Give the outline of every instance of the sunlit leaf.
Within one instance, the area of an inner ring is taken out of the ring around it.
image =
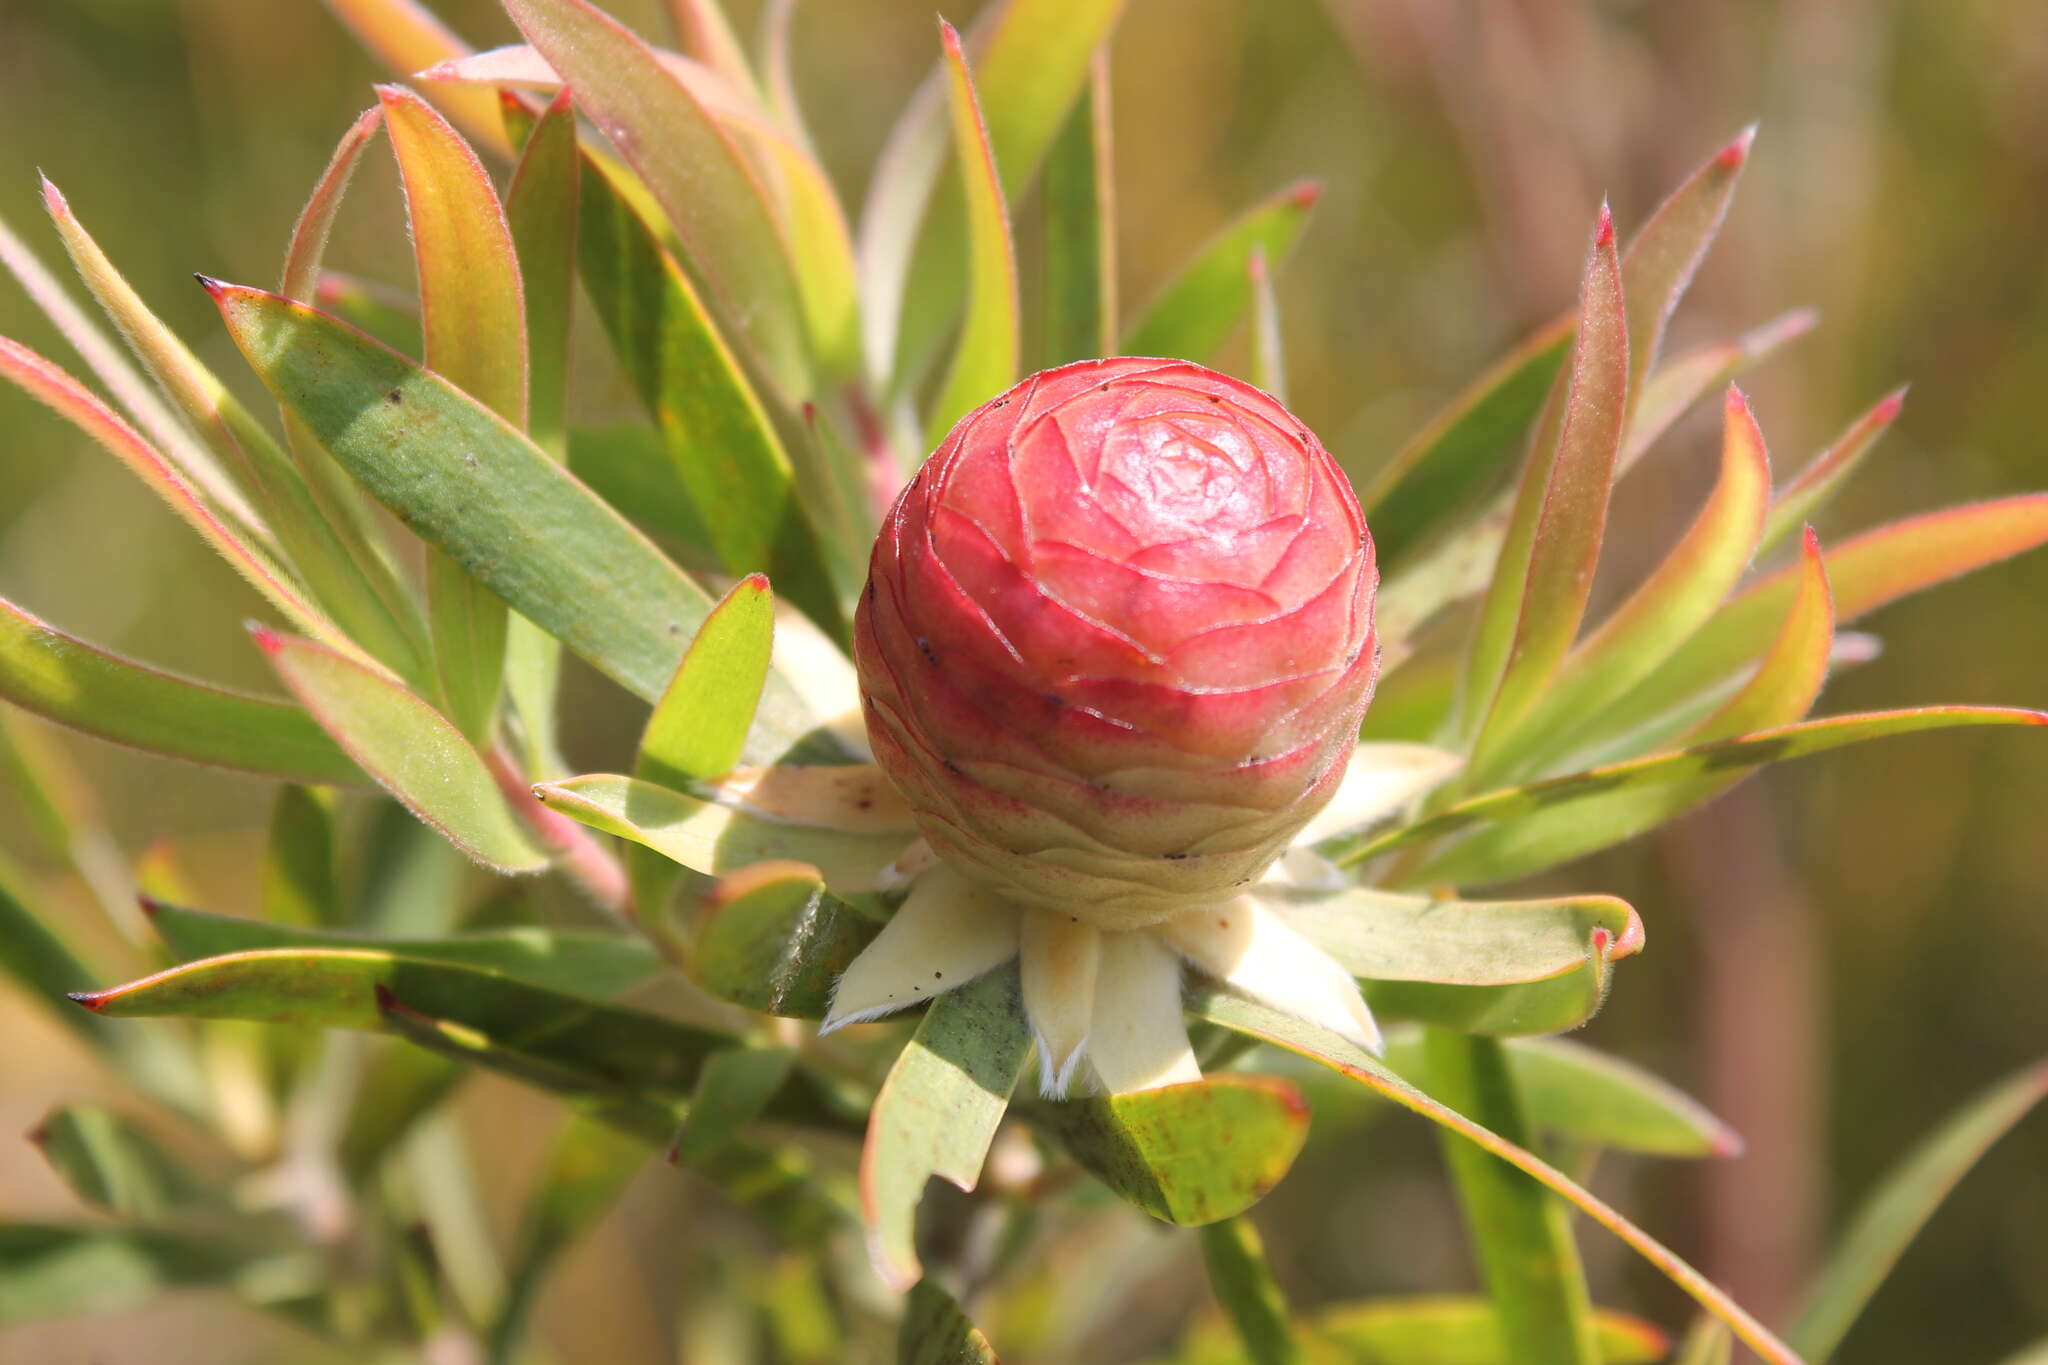
[[[831,895],[809,866],[785,863],[759,865],[721,880],[694,908],[688,934],[688,966],[693,979],[713,996],[781,1017],[822,1020],[828,1012],[839,977],[882,928],[882,921]]]
[[[1076,360],[1116,354],[1118,331],[1116,214],[1110,108],[1111,91],[1107,51],[1096,54],[1087,87],[1049,151],[1040,195],[1044,227],[1043,302],[1041,368],[1048,368]]]
[[[309,783],[354,785],[364,782],[364,774],[303,709],[289,703],[245,695],[150,668],[68,636],[6,600],[0,598],[0,697],[46,718],[114,742],[177,758]]]
[[[937,1175],[968,1191],[975,1187],[986,1154],[1031,1046],[1014,967],[1003,967],[935,999],[892,1069],[873,1105],[860,1170],[861,1197],[871,1256],[881,1277],[899,1291],[909,1288],[922,1274],[914,1240],[916,1210],[928,1179]]]
[[[966,311],[951,364],[926,423],[926,446],[935,447],[963,414],[1016,382],[1021,342],[1016,261],[1004,191],[959,35],[942,18],[940,30],[947,68],[947,90],[955,152],[965,196],[969,263]]]
[[[1715,1317],[1729,1324],[1738,1337],[1771,1365],[1798,1365],[1798,1356],[1697,1271],[1610,1206],[1531,1153],[1440,1104],[1392,1073],[1378,1059],[1336,1034],[1214,987],[1191,996],[1189,1009],[1199,1017],[1300,1054],[1342,1073],[1398,1104],[1462,1136],[1543,1184],[1630,1246]]]
[[[1294,184],[1239,216],[1199,250],[1129,325],[1121,344],[1122,354],[1209,361],[1253,307],[1254,289],[1249,266],[1254,250],[1262,253],[1270,270],[1277,270],[1290,254],[1322,187],[1313,181]]]
[[[2048,1094],[2048,1062],[2037,1063],[2001,1083],[1946,1120],[1868,1194],[1805,1299],[1802,1309],[1785,1336],[1816,1365],[1831,1358],[1850,1328],[1908,1246],[1950,1192],[1980,1157]]]
[[[1817,538],[1809,527],[1803,541],[1798,587],[1775,636],[1753,675],[1725,702],[1681,737],[1681,744],[1705,744],[1764,729],[1791,724],[1805,716],[1823,687],[1833,651],[1834,613],[1827,575]]]
[[[909,840],[900,833],[857,833],[778,820],[733,804],[702,799],[625,776],[594,774],[535,786],[535,794],[549,807],[604,832],[642,844],[701,874],[721,877],[761,862],[803,862],[821,871],[827,884],[850,893],[872,890],[876,875],[902,852]]]
[[[400,87],[382,86],[378,91],[404,188],[419,289],[425,365],[514,426],[524,428],[527,414],[528,360],[525,303],[511,232],[488,174],[461,136],[419,97]],[[430,619],[441,686],[451,720],[475,742],[489,741],[502,688],[507,616],[504,605],[446,554],[429,553],[426,570]]]
[[[919,1280],[910,1290],[905,1303],[903,1320],[899,1330],[897,1365],[999,1365],[998,1357],[984,1334],[971,1322],[944,1288],[929,1280]]]
[[[1558,668],[1578,631],[1601,547],[1615,460],[1625,421],[1629,352],[1620,269],[1611,217],[1604,205],[1587,263],[1572,357],[1531,447],[1492,583],[1483,601],[1466,680],[1467,723],[1476,736],[1472,763],[1483,770],[1487,750],[1528,711]]]
[[[1949,706],[1842,715],[1799,723],[1473,796],[1410,826],[1366,839],[1340,852],[1338,860],[1348,865],[1418,840],[1469,833],[1414,868],[1403,867],[1403,878],[1421,885],[1442,881],[1479,885],[1520,876],[1626,839],[1695,805],[1755,767],[1886,736],[1959,726],[1994,725],[2048,726],[2048,713],[2004,708]]]
[[[1663,202],[1630,243],[1624,264],[1627,293],[1627,328],[1631,350],[1627,388],[1633,399],[1660,353],[1665,328],[1719,230],[1757,130],[1753,124],[1720,150]]]
[[[487,765],[452,722],[390,678],[307,641],[261,631],[255,636],[288,688],[357,764],[418,816],[480,864],[508,874],[541,871],[548,862],[515,819]]]
[[[403,77],[468,53],[468,46],[417,0],[329,0],[329,8],[347,25],[361,43],[394,76]],[[498,154],[510,151],[497,115],[494,99],[486,91],[445,88],[435,90],[433,100],[477,143]]]
[[[645,43],[612,18],[583,0],[507,0],[506,8],[527,38],[574,89],[577,102],[638,172],[661,205],[714,298],[719,312],[785,399],[798,402],[812,390],[803,301],[787,241],[752,170],[700,101],[664,67]]]
[[[1629,904],[1613,897],[1590,896],[1544,900],[1476,902],[1431,898],[1353,887],[1331,893],[1275,893],[1274,902],[1292,925],[1359,978],[1432,982],[1448,985],[1487,986],[1536,981],[1562,975],[1584,964],[1596,941],[1612,957],[1625,957],[1641,949],[1644,928]]]
[[[529,359],[527,432],[536,444],[559,460],[565,455],[564,403],[568,366],[568,346],[577,246],[581,159],[577,149],[575,112],[565,93],[550,105],[527,137],[505,195],[504,212],[515,249],[524,306]]]
[[[1493,1305],[1483,1297],[1439,1295],[1407,1298],[1363,1300],[1327,1307],[1304,1319],[1301,1332],[1310,1344],[1312,1362],[1350,1365],[1523,1365],[1521,1358],[1504,1337]],[[1605,1365],[1643,1365],[1663,1359],[1669,1347],[1668,1337],[1653,1324],[1618,1312],[1596,1311],[1594,1321],[1600,1356]],[[1193,1344],[1174,1359],[1174,1365],[1241,1365],[1237,1349],[1220,1328],[1198,1333]]]
[[[1675,423],[1708,395],[1722,390],[1741,374],[1776,353],[1781,347],[1810,333],[1819,323],[1819,315],[1811,309],[1796,309],[1769,320],[1733,340],[1702,345],[1672,358],[1645,378],[1641,390],[1632,397],[1632,413],[1628,434],[1617,464],[1620,471],[1630,470]]]
[[[1733,1338],[1724,1324],[1710,1318],[1702,1317],[1695,1322],[1673,1359],[1672,1365],[1731,1365],[1734,1347]]]
[[[1270,1077],[1226,1073],[1203,1080],[1132,1093],[1038,1105],[1030,1111],[1033,1123],[1058,1139],[1074,1159],[1128,1201],[1159,1220],[1187,1227],[1230,1219],[1258,1201],[1286,1174],[1307,1135],[1308,1108],[1292,1084]]]
[[[152,926],[180,961],[192,961],[259,949],[284,948],[328,948],[376,951],[491,971],[555,991],[595,998],[615,997],[658,976],[665,968],[658,952],[642,937],[600,934],[526,926],[472,931],[440,937],[385,937],[367,933],[292,927],[245,918],[219,915],[154,901],[145,904]]]
[[[1849,426],[1829,447],[1813,459],[1799,474],[1778,490],[1772,502],[1759,545],[1760,552],[1772,547],[1807,521],[1851,477],[1876,441],[1889,429],[1903,407],[1906,390],[1902,387],[1887,395]]]

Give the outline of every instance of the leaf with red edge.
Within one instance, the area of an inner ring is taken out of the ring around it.
[[[1817,535],[1808,527],[1804,535],[1797,588],[1775,638],[1754,673],[1732,697],[1680,738],[1683,744],[1707,744],[1756,730],[1792,724],[1806,715],[1824,686],[1831,658],[1834,633],[1834,613],[1828,578]]]
[[[2035,493],[1950,508],[1892,523],[1836,544],[1824,554],[1838,626],[1927,587],[2048,543],[2048,493]],[[1714,692],[1754,663],[1770,641],[1773,624],[1783,618],[1797,589],[1801,569],[1793,565],[1760,579],[1737,595],[1654,672],[1600,716],[1598,734],[1617,738],[1671,732],[1659,719],[1688,715],[1687,702]]]
[[[1270,269],[1277,270],[1291,252],[1322,189],[1318,182],[1304,181],[1289,186],[1241,214],[1204,245],[1127,327],[1121,347],[1123,354],[1209,361],[1253,307],[1254,289],[1249,267],[1253,251],[1262,251]]]
[[[1424,839],[1460,837],[1418,864],[1401,866],[1400,881],[1424,886],[1441,881],[1479,885],[1525,875],[1623,840],[1676,816],[1758,766],[1819,753],[1870,739],[1961,726],[2048,726],[2048,713],[2013,708],[1938,706],[1845,715],[1816,719],[1473,796],[1406,827],[1357,842],[1337,852],[1338,861],[1348,865]]]
[[[1489,750],[1532,706],[1571,646],[1586,605],[1602,541],[1615,461],[1625,422],[1629,356],[1620,268],[1611,213],[1604,204],[1587,259],[1575,344],[1565,378],[1537,430],[1490,589],[1482,603],[1467,676],[1465,700],[1474,741],[1472,763],[1483,770]]]
[[[1753,124],[1721,149],[1663,202],[1630,243],[1623,263],[1627,289],[1627,329],[1632,349],[1628,379],[1631,407],[1660,351],[1665,328],[1721,226],[1757,130]]]
[[[1903,386],[1882,398],[1775,495],[1758,549],[1767,551],[1804,522],[1850,478],[1876,441],[1889,429],[1903,407],[1906,390]]]
[[[496,871],[515,874],[541,871],[548,862],[517,822],[483,760],[450,721],[392,679],[311,643],[258,629],[254,636],[287,686],[345,751],[406,807],[477,862]]]
[[[585,0],[507,0],[506,8],[524,35],[572,87],[578,104],[637,171],[667,215],[699,275],[712,292],[722,318],[750,352],[778,393],[794,404],[811,393],[810,351],[801,291],[784,231],[772,212],[763,187],[730,138],[695,95],[670,73],[643,40]]]
[[[1631,469],[1650,447],[1702,399],[1776,353],[1782,346],[1811,332],[1819,323],[1819,314],[1803,307],[1784,313],[1729,341],[1706,344],[1679,355],[1649,374],[1631,404],[1633,414],[1618,464],[1621,473]]]
[[[1721,468],[1716,485],[1691,527],[1638,589],[1572,650],[1546,694],[1503,743],[1485,777],[1536,768],[1542,759],[1566,751],[1571,738],[1666,659],[1715,613],[1751,562],[1771,499],[1771,472],[1763,438],[1743,394],[1731,384],[1726,400]]]
[[[74,378],[32,350],[0,336],[0,374],[66,418],[122,461],[182,519],[202,536],[253,587],[294,624],[339,649],[360,655],[360,650],[311,604],[266,552],[229,526],[158,450]]]
[[[1798,1357],[1764,1326],[1678,1256],[1605,1203],[1540,1158],[1434,1100],[1394,1074],[1382,1062],[1339,1035],[1212,986],[1192,995],[1188,1004],[1193,1014],[1232,1030],[1293,1051],[1340,1072],[1403,1107],[1459,1135],[1535,1179],[1621,1239],[1715,1317],[1729,1324],[1739,1337],[1771,1365],[1798,1365]]]
[[[464,56],[472,49],[417,0],[328,0],[328,6],[393,76],[403,78],[428,67]],[[433,100],[463,129],[469,138],[498,155],[510,152],[491,94],[482,90],[437,89]]]

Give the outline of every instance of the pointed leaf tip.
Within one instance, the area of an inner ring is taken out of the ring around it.
[[[1305,180],[1290,188],[1286,193],[1288,201],[1296,207],[1305,210],[1312,207],[1319,199],[1323,191],[1323,185],[1320,180]]]
[[[164,909],[164,903],[147,894],[138,894],[136,900],[138,908],[145,916],[152,919]]]
[[[1601,206],[1595,240],[1595,248],[1603,248],[1612,245],[1615,239],[1615,231],[1611,206],[1604,200]]]
[[[1888,424],[1895,420],[1902,410],[1905,399],[1911,386],[1909,382],[1901,385],[1883,398],[1873,407],[1872,414],[1873,420],[1881,423]]]
[[[1758,129],[1758,124],[1752,122],[1716,155],[1717,164],[1725,170],[1733,171],[1742,167],[1747,158]]]
[[[105,992],[66,992],[64,997],[97,1014],[103,1008],[106,998]]]
[[[206,292],[218,302],[228,286],[219,280],[201,273],[195,272],[193,277]]]
[[[938,20],[942,45],[948,57],[957,57],[961,55],[962,47],[958,32],[942,15]]]
[[[284,637],[278,632],[259,622],[249,621],[244,625],[255,644],[267,655],[275,657],[286,647]]]
[[[39,169],[37,173],[46,209],[53,217],[68,217],[70,212],[66,198],[55,184]]]

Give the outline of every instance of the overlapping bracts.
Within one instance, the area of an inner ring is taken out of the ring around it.
[[[1377,578],[1370,538],[1348,481],[1314,435],[1268,395],[1190,362],[1124,358],[1076,363],[1037,375],[964,417],[901,496],[882,529],[856,624],[856,657],[873,745],[940,855],[975,879],[1025,904],[1067,911],[1111,930],[1152,923],[1252,881],[1327,798],[1342,775],[1377,668],[1372,611]]]

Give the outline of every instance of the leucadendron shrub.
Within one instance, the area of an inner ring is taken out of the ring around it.
[[[1905,1165],[1782,1332],[1759,1322],[1544,1154],[1729,1155],[1736,1136],[1663,1083],[1570,1041],[1646,938],[1635,909],[1603,894],[1503,899],[1493,889],[1634,836],[1705,802],[1761,765],[1916,729],[2048,723],[2035,712],[1956,705],[1809,718],[1847,620],[2048,539],[2048,497],[2021,496],[1914,517],[1825,548],[1806,525],[1898,411],[1884,399],[1796,476],[1777,479],[1735,376],[1802,323],[1664,358],[1664,327],[1719,225],[1750,150],[1748,133],[1716,152],[1625,242],[1604,206],[1592,219],[1577,306],[1483,376],[1359,490],[1283,400],[1274,270],[1315,196],[1287,190],[1232,224],[1133,319],[1116,316],[1102,55],[1116,0],[999,0],[964,43],[942,22],[936,68],[891,135],[856,236],[789,98],[784,7],[758,69],[706,0],[680,2],[685,52],[659,51],[584,0],[505,0],[525,45],[470,53],[408,0],[334,0],[398,77],[345,135],[288,241],[279,289],[200,279],[278,413],[250,412],[121,276],[53,184],[42,191],[59,242],[126,354],[11,231],[0,254],[101,381],[0,340],[0,370],[127,464],[260,592],[275,695],[249,696],[113,654],[0,601],[0,698],[103,739],[279,780],[260,919],[182,905],[174,867],[142,866],[146,915],[118,918],[138,980],[91,954],[27,890],[0,883],[0,965],[135,1085],[133,1106],[59,1105],[34,1138],[100,1221],[0,1227],[2,1320],[122,1303],[177,1284],[219,1284],[362,1357],[529,1360],[525,1315],[555,1256],[608,1208],[651,1151],[704,1174],[744,1206],[780,1260],[726,1294],[770,1317],[791,1358],[941,1360],[995,1359],[968,1316],[1029,1273],[1032,1227],[1122,1197],[1131,1217],[1192,1226],[1243,1359],[1596,1363],[1661,1355],[1662,1329],[1590,1304],[1567,1207],[1625,1241],[1704,1309],[1685,1358],[1724,1360],[1732,1336],[1771,1362],[1824,1359],[1947,1183],[2048,1087],[2040,1068],[1991,1093]],[[1488,1295],[1286,1308],[1242,1213],[1287,1174],[1310,1120],[1296,1077],[1317,1063],[1438,1125]],[[440,1178],[395,1170],[421,1124],[475,1067],[553,1092],[570,1111],[501,1282],[445,1274],[416,1225]],[[1713,489],[1661,562],[1597,622],[1586,613],[1614,481],[1683,413],[1719,402],[1724,432]],[[560,878],[591,919],[579,930],[496,919],[429,933],[388,908],[407,892],[408,813],[494,878]],[[326,272],[322,252],[352,170],[381,134],[397,158],[417,288],[402,295]],[[649,706],[640,747],[609,773],[573,775],[556,744],[566,654]],[[642,427],[584,429],[565,393],[569,354],[619,373],[647,409]],[[1011,200],[1045,199],[1038,299],[1020,299]],[[1253,329],[1251,383],[1206,367],[1241,321]],[[344,862],[398,887],[381,904],[341,894]],[[1222,1337],[1196,1332],[1173,1360],[1240,1359]],[[689,1007],[659,1012],[634,992],[682,978]],[[1023,378],[1027,301],[1052,368]],[[932,1175],[969,1190],[981,1193],[918,1212]],[[214,1151],[161,1140],[167,1119],[211,1135]],[[577,281],[605,335],[572,330]],[[39,766],[25,746],[6,770],[32,788]],[[305,1028],[383,1034],[369,1051]]]

